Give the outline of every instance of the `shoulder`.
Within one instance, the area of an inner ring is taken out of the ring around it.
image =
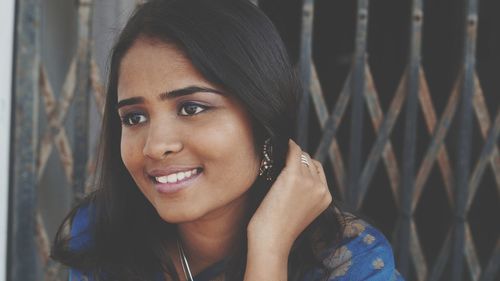
[[[75,214],[72,219],[70,231],[70,239],[69,246],[71,250],[76,252],[81,251],[87,249],[91,246],[92,242],[91,225],[91,209],[88,205],[84,205],[76,210]],[[80,271],[74,268],[69,268],[69,281],[88,281],[93,280],[87,276]]]
[[[382,281],[395,280],[403,280],[397,271],[395,267],[394,259],[392,249],[390,244],[381,231],[362,220],[347,214],[343,237],[339,244],[324,250],[322,253],[323,264],[331,271],[329,280],[333,281],[354,280],[378,280]]]
[[[91,227],[91,215],[92,211],[88,204],[80,207],[76,210],[75,214],[72,219],[71,223],[70,234],[71,239],[70,242],[70,246],[71,250],[77,251],[85,249],[91,246]]]

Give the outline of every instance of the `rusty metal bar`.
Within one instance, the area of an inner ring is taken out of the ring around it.
[[[454,214],[455,218],[454,229],[454,238],[452,251],[451,276],[451,280],[461,281],[463,277],[464,250],[465,238],[465,223],[467,219],[467,211],[466,207],[469,194],[468,184],[470,172],[472,133],[473,96],[475,88],[474,84],[475,63],[477,24],[477,11],[478,5],[477,0],[465,1],[466,14],[464,46],[464,72],[461,93],[461,101],[459,119],[459,129],[457,153],[457,164],[456,168],[457,182],[455,197],[455,207]]]
[[[388,175],[391,189],[392,190],[393,198],[397,208],[399,208],[400,204],[399,188],[400,182],[400,174],[397,160],[391,140],[388,138],[383,149],[382,154]],[[376,133],[379,134],[380,128],[384,119],[384,114],[381,108],[379,99],[375,87],[372,75],[367,67],[366,75],[367,89],[365,97],[369,112],[371,117],[372,123]]]
[[[327,155],[327,152],[330,146],[344,115],[348,103],[350,99],[351,91],[351,75],[349,74],[332,112],[326,121],[324,121],[324,131],[317,149],[314,154],[314,158],[321,162],[323,162]]]
[[[301,41],[300,51],[299,68],[300,76],[303,86],[298,112],[297,129],[297,142],[303,149],[307,150],[308,146],[309,109],[310,105],[310,96],[309,91],[310,87],[311,73],[312,47],[313,18],[314,16],[314,0],[304,0],[302,8],[302,18]]]
[[[90,69],[91,17],[93,2],[92,0],[80,0],[78,10],[79,19],[78,32],[79,39],[77,57],[77,79],[76,92],[74,100],[75,119],[74,120],[74,131],[75,133],[73,151],[74,157],[73,188],[76,200],[84,196],[85,186],[85,180],[87,176],[87,165],[89,149],[88,138],[89,129],[90,81]]]
[[[41,260],[41,264],[44,265],[49,261],[50,257],[50,240],[48,236],[45,228],[45,224],[40,212],[37,212],[35,216],[36,230],[36,236],[35,234],[37,244],[38,252],[40,256]]]
[[[487,137],[488,131],[491,125],[491,121],[490,118],[484,97],[484,95],[480,85],[480,82],[476,73],[475,77],[476,91],[474,95],[474,107],[475,111],[479,124],[483,138],[486,139]],[[492,153],[492,157],[490,159],[490,163],[497,186],[500,195],[500,153],[498,147],[494,146]]]
[[[357,0],[357,17],[356,24],[355,47],[353,66],[351,74],[351,80],[349,81],[351,89],[351,102],[352,106],[351,117],[349,159],[348,191],[346,195],[347,202],[354,207],[359,200],[358,196],[359,184],[359,179],[362,163],[362,147],[364,112],[365,80],[365,71],[367,56],[366,57],[368,24],[368,14],[369,0]]]
[[[410,31],[410,51],[408,71],[407,86],[406,113],[403,152],[402,168],[401,205],[401,221],[402,225],[399,228],[399,244],[397,253],[400,271],[404,275],[408,275],[410,267],[410,229],[413,218],[413,213],[411,208],[415,183],[415,177],[417,134],[417,129],[418,99],[420,88],[421,41],[423,17],[423,5],[422,0],[414,0],[412,4],[412,17]]]
[[[92,56],[90,64],[91,70],[91,78],[90,76],[92,88],[94,95],[95,103],[99,113],[101,114],[101,117],[104,113],[105,95],[105,88],[101,80],[101,74],[98,66],[94,58]]]
[[[469,210],[480,182],[482,178],[487,165],[490,160],[494,155],[493,152],[496,147],[496,142],[500,136],[500,108],[498,108],[496,116],[493,125],[490,129],[487,135],[486,142],[484,146],[480,155],[479,160],[473,172],[469,183],[470,195],[467,201],[466,209]]]
[[[376,167],[384,148],[386,145],[392,130],[400,113],[401,108],[407,94],[406,87],[408,75],[405,73],[398,87],[395,95],[390,105],[389,110],[378,131],[377,139],[370,152],[360,178],[358,197],[356,204],[357,208],[360,208],[368,188],[370,182],[375,172]]]
[[[481,273],[481,267],[479,261],[474,244],[471,231],[470,226],[466,221],[465,226],[465,241],[464,245],[465,253],[465,257],[467,261],[468,268],[471,281],[478,281]]]
[[[37,182],[36,167],[36,153],[38,133],[38,94],[39,46],[40,42],[39,37],[40,10],[39,1],[33,0],[18,0],[17,5],[16,28],[16,46],[17,52],[15,60],[15,72],[13,130],[14,139],[12,143],[13,159],[13,173],[11,189],[11,222],[9,232],[9,258],[8,281],[37,281],[36,269],[38,265],[37,248],[35,239],[36,189]]]
[[[421,194],[424,184],[423,184],[428,178],[435,160],[439,152],[443,146],[444,140],[449,129],[453,118],[456,112],[458,104],[460,88],[460,82],[463,76],[462,72],[458,77],[454,85],[446,106],[441,118],[438,123],[434,131],[434,134],[430,144],[428,147],[418,173],[417,176],[416,182],[422,182],[422,184],[416,186],[413,197],[416,199],[412,203],[413,213]],[[452,205],[455,204],[453,200]]]
[[[74,95],[76,61],[73,60],[68,71],[62,91],[62,96],[59,102],[57,102],[48,77],[44,67],[40,65],[40,90],[44,103],[44,107],[47,117],[49,125],[42,137],[37,162],[37,171],[38,180],[39,182],[44,172],[49,158],[51,154],[54,142],[59,154],[59,158],[63,166],[66,178],[70,184],[73,179],[73,156],[71,153],[71,149],[64,126],[64,122],[72,99]]]
[[[443,145],[444,140],[456,111],[459,97],[459,82],[461,81],[463,74],[460,74],[455,83],[442,116],[437,125],[434,131],[434,135],[424,157],[417,177],[416,182],[425,182],[429,175],[430,171],[437,156]],[[438,281],[445,267],[450,255],[451,243],[451,230],[450,230],[438,256],[428,279],[430,281]],[[412,212],[414,212],[423,187],[423,183],[422,185],[417,185],[414,191],[412,206]]]
[[[420,69],[420,80],[421,86],[419,98],[429,135],[433,135],[436,126],[437,120],[436,114],[432,100],[423,69]],[[452,189],[454,186],[454,178],[450,162],[449,155],[445,146],[440,146],[437,157],[439,165],[443,178],[445,190],[451,207],[454,208],[453,193]],[[427,178],[427,176],[421,176],[422,169],[420,168],[416,178],[414,190],[419,192],[415,192],[414,202],[418,202],[419,197]],[[427,172],[431,172],[429,168]]]
[[[57,276],[61,268],[61,265],[50,258],[50,240],[51,240],[48,236],[43,218],[39,211],[36,214],[36,238],[38,250],[39,257],[41,262],[41,265],[45,272],[43,280],[48,281],[55,281],[59,280]]]
[[[61,264],[52,260],[49,260],[49,264],[45,267],[45,271],[44,276],[42,280],[45,281],[62,281],[60,277],[60,275],[61,271],[65,268]]]
[[[440,278],[445,268],[447,262],[449,258],[451,246],[451,239],[452,233],[451,228],[445,237],[444,242],[439,252],[438,256],[431,272],[427,280],[430,281],[436,281],[440,280]]]
[[[483,273],[480,280],[483,281],[493,281],[495,280],[495,276],[500,270],[500,237],[499,237],[496,244],[495,248],[488,264],[483,272]]]
[[[410,228],[410,253],[411,253],[418,281],[426,281],[428,274],[428,269],[426,260],[424,255],[422,249],[415,222],[416,221],[412,220]]]
[[[327,122],[329,118],[329,114],[324,97],[319,81],[314,63],[313,64],[311,70],[311,84],[310,91],[314,107],[322,130],[325,130]],[[335,176],[340,196],[339,200],[343,200],[346,192],[345,181],[345,172],[344,163],[341,152],[336,139],[331,140],[331,145],[328,152]],[[326,152],[324,152],[320,159],[323,160],[326,156]],[[344,114],[339,118],[341,119]],[[336,103],[337,105],[340,103]]]

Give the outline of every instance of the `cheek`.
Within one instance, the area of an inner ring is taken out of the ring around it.
[[[255,150],[253,134],[249,125],[241,120],[230,122],[221,122],[222,126],[217,130],[205,131],[205,143],[204,148],[211,156],[212,163],[215,168],[212,172],[218,173],[219,175],[224,175],[224,179],[228,181],[240,182],[244,185],[252,184],[257,174],[260,163],[260,159]]]
[[[133,169],[135,165],[140,159],[138,153],[142,151],[138,146],[138,140],[129,134],[125,133],[122,133],[120,145],[121,158],[128,171],[134,170]]]

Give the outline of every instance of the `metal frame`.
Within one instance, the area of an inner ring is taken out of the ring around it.
[[[493,171],[497,187],[500,194],[500,159],[498,150],[500,107],[496,114],[495,121],[491,123],[475,68],[475,49],[477,29],[477,0],[464,1],[465,16],[463,65],[461,74],[456,78],[455,86],[449,96],[448,102],[441,119],[437,118],[421,62],[421,43],[423,19],[423,0],[413,0],[409,31],[410,49],[406,67],[387,113],[384,117],[366,58],[367,25],[368,19],[368,0],[357,0],[357,18],[353,61],[346,83],[329,115],[314,64],[308,53],[311,31],[310,24],[313,20],[310,15],[315,2],[304,0],[303,5],[303,25],[300,67],[306,90],[302,98],[311,98],[322,130],[320,142],[314,154],[315,158],[323,162],[330,158],[341,198],[357,209],[361,208],[379,160],[383,159],[399,215],[394,243],[398,267],[404,275],[408,275],[413,265],[417,280],[441,280],[446,264],[451,261],[451,280],[462,280],[464,265],[468,267],[469,280],[492,281],[500,269],[500,237],[497,238],[497,244],[486,268],[481,268],[467,220],[467,215],[479,183],[488,163]],[[452,206],[455,219],[435,264],[429,270],[418,236],[413,216],[425,184],[436,160],[443,178],[446,191]],[[350,127],[349,168],[346,172],[335,136],[349,102],[351,106]],[[400,171],[389,136],[406,102],[403,157]],[[417,112],[420,106],[427,128],[432,139],[422,162],[416,163],[415,151],[417,140]],[[365,162],[361,163],[361,140],[363,136],[363,117],[365,104],[368,109],[377,136]],[[453,118],[459,119],[459,143],[456,149],[457,162],[453,170],[444,140]],[[473,165],[471,158],[471,146],[473,115],[477,117],[485,144],[478,162]],[[299,141],[307,137],[307,122],[298,124]],[[307,120],[310,113],[305,102],[299,114],[299,120]],[[309,77],[307,70],[313,68]]]
[[[40,2],[33,0],[22,0],[18,2],[17,21],[16,59],[15,96],[15,114],[13,130],[14,137],[13,150],[13,181],[11,189],[12,196],[11,205],[12,212],[10,230],[9,269],[8,280],[19,281],[39,280],[38,271],[40,267],[44,270],[44,280],[57,280],[61,266],[51,261],[49,257],[50,244],[43,219],[36,207],[36,189],[43,173],[47,168],[46,164],[54,146],[57,148],[59,159],[63,165],[65,175],[75,191],[76,198],[83,196],[87,176],[88,138],[89,93],[91,87],[100,85],[95,79],[96,75],[91,75],[90,34],[91,14],[93,2],[89,0],[79,0],[78,5],[78,49],[70,66],[63,86],[60,101],[56,100],[53,90],[44,68],[39,61],[40,46],[39,42]],[[64,125],[68,110],[72,104],[75,108],[74,119],[75,143],[71,147]],[[49,125],[39,142],[38,137],[38,124],[39,96],[42,97],[44,110],[47,116]]]
[[[36,163],[37,131],[38,89],[38,75],[37,71],[39,64],[38,50],[39,46],[39,35],[36,30],[40,15],[38,0],[24,0],[18,2],[16,44],[17,53],[15,60],[14,112],[13,129],[13,172],[10,208],[12,209],[9,241],[9,265],[8,280],[36,280],[37,257],[36,244],[34,235],[35,231],[34,219],[36,211],[35,189],[36,185]]]

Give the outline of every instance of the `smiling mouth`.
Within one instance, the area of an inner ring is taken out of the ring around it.
[[[201,173],[204,170],[201,168],[194,168],[194,169],[183,171],[178,172],[162,176],[150,176],[150,178],[154,183],[161,184],[173,184],[191,179],[192,178]]]

